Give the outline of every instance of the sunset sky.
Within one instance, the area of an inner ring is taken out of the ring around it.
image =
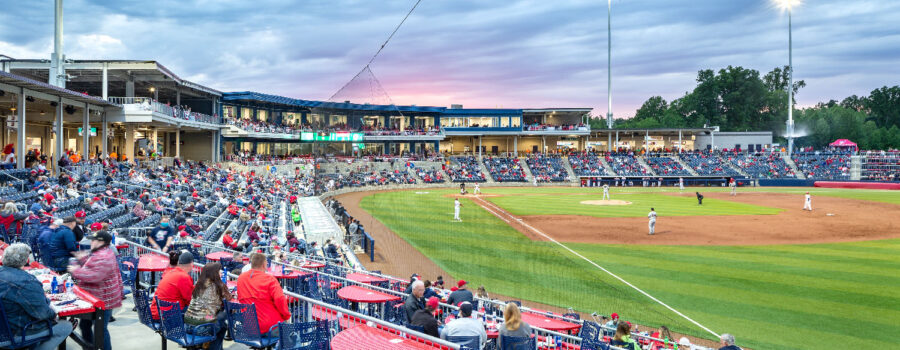
[[[364,66],[416,1],[311,0],[307,1],[268,0],[256,1],[204,0],[112,1],[65,0],[65,54],[71,59],[133,59],[158,61],[183,78],[223,91],[255,91],[313,100],[327,100]],[[455,103],[474,108],[593,107],[597,116],[607,113],[607,1],[572,0],[542,1],[514,0],[424,0],[370,68],[396,104],[446,106]],[[613,109],[616,117],[630,117],[645,99],[658,94],[671,101],[693,88],[697,70],[739,65],[765,72],[788,62],[787,16],[766,0],[613,0]],[[801,106],[868,92],[878,87],[900,83],[900,1],[878,0],[848,1],[806,1],[793,12],[795,77],[808,83],[796,98]],[[18,58],[49,58],[52,50],[53,1],[0,1],[0,54]]]

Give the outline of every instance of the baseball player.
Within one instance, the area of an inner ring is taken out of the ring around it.
[[[661,176],[659,179],[658,177],[657,187],[662,187],[663,178],[662,180]]]
[[[479,183],[475,183],[475,186],[473,192],[474,195],[479,195],[481,194],[480,185]]]
[[[679,187],[682,192],[684,189],[684,181],[682,177],[679,177]]]
[[[737,183],[735,179],[733,178],[730,179],[731,196],[736,196],[736,189]]]
[[[454,205],[454,220],[462,222],[461,221],[460,216],[460,212],[461,204],[459,200],[459,198],[455,198]]]
[[[811,197],[809,192],[806,192],[805,196],[805,200],[803,210],[807,210],[812,211],[811,201]]]
[[[655,226],[657,217],[657,213],[656,213],[654,208],[650,208],[652,209],[648,215],[649,223],[649,235],[653,235],[655,231]]]
[[[609,189],[609,185],[607,184],[603,184],[602,189],[603,187],[603,200],[610,200]]]
[[[619,178],[617,177],[614,178],[615,182],[615,186],[618,187],[619,185]]]

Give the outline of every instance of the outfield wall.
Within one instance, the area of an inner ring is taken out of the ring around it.
[[[900,183],[894,182],[864,182],[842,181],[816,181],[813,187],[828,188],[862,189],[871,189],[894,190],[900,190]]]

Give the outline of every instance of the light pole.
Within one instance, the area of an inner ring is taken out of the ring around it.
[[[801,0],[774,0],[776,6],[787,12],[788,16],[789,49],[789,59],[788,74],[789,82],[787,86],[788,94],[788,118],[786,126],[786,130],[788,142],[788,155],[791,157],[794,143],[794,122],[792,117],[793,105],[793,81],[792,77],[793,73],[792,58],[792,9],[801,4]]]
[[[607,123],[608,129],[612,129],[613,125],[612,96],[611,93],[611,1],[613,0],[608,0],[608,102]],[[608,152],[612,152],[612,144],[608,141]],[[607,138],[611,139],[611,133],[609,133]]]

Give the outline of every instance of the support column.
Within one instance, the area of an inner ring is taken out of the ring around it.
[[[649,134],[649,130],[645,130],[645,135],[643,147],[644,151],[649,151],[650,141]]]
[[[612,145],[613,147],[612,140],[612,132],[608,133],[608,143],[607,141],[608,147],[608,152],[612,152]]]
[[[479,162],[482,158],[482,140],[483,136],[478,136],[478,142],[479,140],[478,149],[478,154]]]
[[[683,149],[682,132],[682,131],[683,130],[679,129],[678,149],[678,153],[681,153]]]
[[[103,112],[102,119],[102,126],[101,153],[103,157],[108,157],[109,153],[108,146],[108,137],[109,137],[107,117],[106,116],[106,112]]]
[[[617,150],[618,145],[619,141],[619,133],[620,132],[616,131],[615,136],[615,146],[614,150]]]
[[[25,156],[26,152],[25,145],[25,131],[26,133],[25,123],[27,103],[24,88],[20,88],[20,91],[18,95],[17,118],[17,143],[15,148],[17,161],[17,168],[21,169],[25,167]]]
[[[176,88],[176,106],[181,106],[181,93],[179,88],[176,84],[175,90]]]
[[[64,156],[64,144],[65,138],[63,124],[63,105],[61,99],[58,99],[57,103],[55,117],[56,115],[56,121],[55,123],[56,127],[55,134],[56,132],[55,152],[54,157],[57,161]]]
[[[108,63],[103,63],[102,68],[102,97],[104,100],[108,100]]]
[[[85,161],[89,160],[91,152],[90,147],[90,131],[89,114],[90,112],[88,104],[84,104],[83,115],[82,131],[83,129],[82,138],[82,159]]]
[[[134,162],[135,158],[135,127],[133,123],[126,123],[125,146],[125,155],[129,162]]]
[[[129,76],[128,79],[125,84],[125,97],[135,97],[135,86],[134,82],[133,77]],[[129,160],[133,160],[130,157]]]
[[[711,138],[711,146],[710,144],[711,150],[715,150],[716,149],[715,144],[714,131],[712,131],[710,132]]]
[[[541,146],[540,153],[546,153],[546,136],[542,136],[542,142]]]
[[[211,131],[211,151],[210,162],[215,162],[216,146],[216,131]]]
[[[515,137],[514,135],[514,156],[517,157],[518,157],[518,152],[517,154],[518,148],[517,144],[518,138],[517,134]]]
[[[158,143],[158,129],[154,128],[152,132],[152,136],[151,140],[152,144],[150,151],[151,153],[154,151],[158,152],[159,150],[157,149]]]
[[[175,157],[180,159],[180,127],[176,130],[175,135]]]

